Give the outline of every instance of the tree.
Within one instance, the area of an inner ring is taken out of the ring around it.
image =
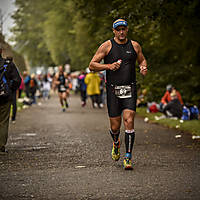
[[[199,0],[156,0],[152,1],[146,0],[109,0],[111,1],[104,0],[100,1],[94,0],[43,0],[42,2],[38,0],[29,0],[25,1],[21,0],[16,0],[18,9],[13,16],[17,25],[13,30],[16,37],[17,45],[22,52],[27,55],[33,65],[49,65],[53,63],[57,65],[66,63],[70,63],[73,70],[81,69],[85,69],[88,65],[91,58],[101,43],[113,37],[112,28],[113,21],[118,18],[124,18],[128,21],[129,27],[129,38],[137,41],[141,44],[144,54],[147,59],[149,66],[149,74],[143,79],[138,73],[138,83],[142,88],[146,88],[151,94],[149,100],[159,101],[165,89],[166,85],[170,83],[179,89],[182,94],[185,101],[197,103],[200,101],[199,89],[200,69],[200,60],[199,56],[200,52],[200,4]]]
[[[29,0],[25,1],[21,0],[16,0],[16,5],[18,8],[17,10],[12,17],[15,21],[16,25],[12,30],[15,35],[16,45],[16,49],[21,53],[27,56],[28,59],[32,66],[48,66],[53,63],[48,50],[47,49],[43,39],[43,34],[42,23],[44,19],[43,12],[42,8],[44,7],[42,2],[38,0],[33,1]]]

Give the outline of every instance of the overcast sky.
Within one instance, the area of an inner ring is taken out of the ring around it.
[[[12,35],[10,31],[9,30],[14,24],[12,23],[14,23],[12,19],[11,20],[11,15],[12,15],[15,9],[16,9],[14,4],[15,0],[0,0],[0,6],[3,16],[3,35],[5,36],[6,42],[11,35]]]

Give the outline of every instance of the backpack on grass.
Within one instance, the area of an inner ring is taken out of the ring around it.
[[[190,112],[189,108],[188,108],[185,106],[183,106],[182,115],[181,119],[184,120],[190,120]]]
[[[199,110],[195,104],[194,106],[192,106],[188,109],[190,109],[190,120],[197,119],[198,119],[199,114]]]
[[[197,106],[195,105],[191,105],[189,106],[183,106],[183,110],[181,111],[183,111],[182,118],[180,119],[185,120],[194,120],[194,119],[198,120],[199,114],[199,110]]]

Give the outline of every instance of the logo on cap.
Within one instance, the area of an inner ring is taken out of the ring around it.
[[[129,24],[125,21],[118,21],[114,23],[113,22],[113,27],[114,29],[118,27],[119,26],[127,26]]]

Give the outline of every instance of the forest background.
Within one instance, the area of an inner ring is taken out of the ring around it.
[[[13,15],[15,25],[12,30],[14,34],[13,40],[16,44],[15,48],[21,54],[25,56],[31,66],[44,66],[46,67],[69,63],[73,71],[87,68],[92,57],[101,43],[113,37],[112,26],[113,21],[118,18],[123,18],[128,21],[129,31],[129,38],[138,42],[142,45],[143,52],[148,62],[148,66],[149,70],[148,75],[144,78],[140,75],[137,67],[138,78],[137,79],[139,87],[147,89],[147,94],[148,101],[155,101],[159,102],[165,90],[167,84],[172,84],[179,90],[182,95],[184,102],[200,105],[200,0],[194,0],[100,0],[33,0],[16,0],[15,2],[17,9]]]

